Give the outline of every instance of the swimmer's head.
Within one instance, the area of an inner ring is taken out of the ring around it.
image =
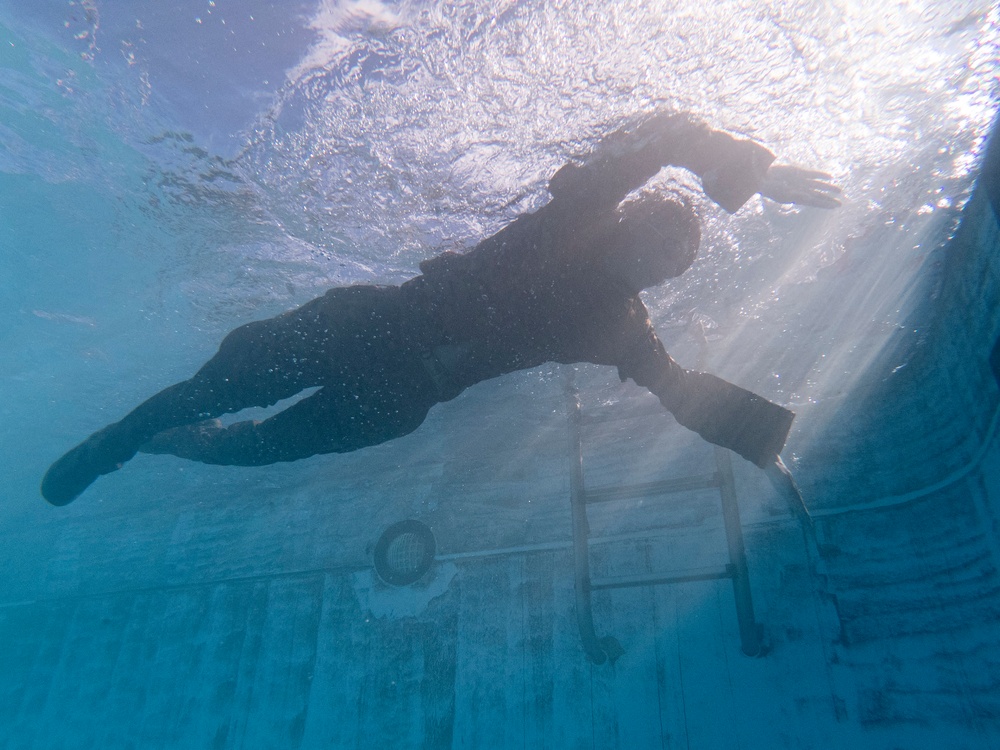
[[[658,285],[667,279],[679,276],[690,267],[696,256],[700,241],[700,223],[693,209],[678,196],[651,194],[623,205],[618,212],[618,220],[611,235],[608,259],[609,270],[628,284],[636,291]]]

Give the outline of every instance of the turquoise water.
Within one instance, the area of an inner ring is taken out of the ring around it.
[[[663,105],[696,111],[714,123],[753,135],[788,159],[829,170],[846,191],[845,207],[830,214],[753,202],[734,218],[703,201],[704,255],[685,277],[647,295],[655,324],[674,355],[689,367],[698,362],[799,412],[787,455],[817,510],[875,503],[926,486],[964,464],[980,434],[950,452],[930,445],[919,474],[870,478],[844,430],[829,436],[845,401],[886,372],[905,373],[913,348],[930,335],[959,214],[969,197],[997,101],[999,22],[996,9],[976,2],[906,4],[722,2],[699,3],[143,2],[83,2],[0,3],[0,374],[3,466],[0,630],[14,647],[4,657],[2,747],[342,747],[407,746],[834,747],[840,730],[875,747],[916,746],[910,723],[881,725],[865,710],[898,674],[872,672],[877,655],[828,689],[792,676],[797,665],[831,671],[829,622],[787,625],[764,675],[734,677],[769,685],[775,699],[748,731],[697,719],[713,701],[739,703],[732,693],[698,681],[659,705],[691,708],[643,712],[621,683],[603,683],[578,651],[566,559],[565,368],[547,367],[480,385],[434,412],[417,434],[367,452],[254,470],[205,466],[143,455],[62,510],[44,505],[36,486],[59,454],[165,386],[190,376],[231,328],[302,304],[335,284],[401,282],[442,249],[461,250],[547,200],[546,179],[629,115]],[[590,461],[595,481],[646,481],[663,466],[680,473],[700,451],[647,421],[597,437]],[[792,622],[780,580],[796,585],[788,538],[766,525],[783,512],[751,469],[738,468],[767,623]],[[425,519],[437,534],[441,569],[423,588],[390,591],[371,578],[370,553],[382,527],[407,516]],[[696,592],[680,602],[651,598],[650,677],[701,652],[712,672],[728,653],[712,639],[664,656],[664,632],[696,632],[703,601]],[[575,373],[589,408],[645,413],[653,408],[608,371],[586,366]],[[656,523],[693,530],[675,548],[699,555],[705,514],[694,500]],[[995,717],[938,709],[928,689],[933,727],[995,727]],[[817,693],[845,700],[846,714],[815,708]],[[611,520],[608,533],[641,531],[645,522]],[[520,548],[556,544],[541,563]],[[714,588],[703,599],[731,606]]]

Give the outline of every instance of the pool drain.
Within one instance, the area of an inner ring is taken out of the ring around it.
[[[383,532],[375,547],[374,554],[374,563],[377,574],[385,583],[396,586],[404,586],[414,583],[430,569],[434,559],[436,544],[433,534],[427,525],[417,520],[405,520],[393,524]]]

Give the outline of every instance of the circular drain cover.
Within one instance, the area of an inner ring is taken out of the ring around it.
[[[433,562],[435,553],[435,539],[429,527],[420,521],[412,520],[405,520],[394,524],[384,531],[376,545],[374,552],[374,563],[377,574],[385,582],[392,585],[403,586],[415,582],[429,570]]]

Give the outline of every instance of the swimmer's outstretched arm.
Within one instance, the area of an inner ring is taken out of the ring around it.
[[[734,213],[757,193],[778,202],[832,208],[839,206],[838,191],[828,174],[791,165],[775,164],[775,155],[761,143],[713,128],[687,113],[660,112],[638,118],[609,136],[585,159],[568,163],[553,176],[548,188],[554,197],[586,206],[609,208],[615,206],[631,191],[643,185],[664,166],[671,165],[687,169],[699,177],[706,195],[730,213]]]

